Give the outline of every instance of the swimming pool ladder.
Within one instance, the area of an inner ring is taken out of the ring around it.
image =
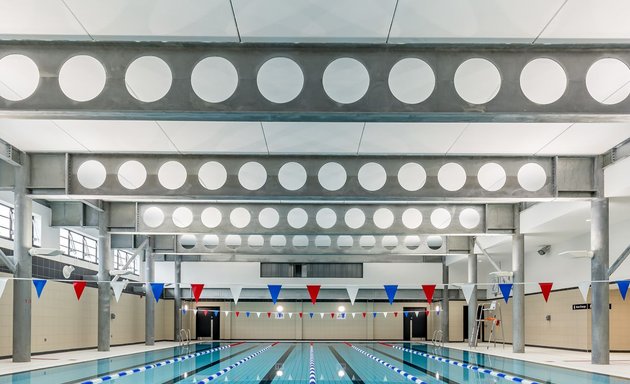
[[[191,339],[191,333],[190,329],[181,329],[180,328],[178,337],[179,339],[179,346],[185,346],[190,345]]]
[[[487,322],[490,323],[490,335],[489,335],[487,348],[489,349],[490,344],[494,343],[494,347],[496,347],[497,341],[496,333],[498,332],[497,327],[499,327],[501,331],[501,341],[504,348],[505,342],[504,329],[502,323],[501,307],[495,299],[489,303],[484,303],[477,306],[477,316],[473,329],[473,336],[469,341],[469,347],[477,347],[480,330]]]
[[[444,346],[443,333],[444,332],[440,329],[441,330],[435,330],[432,337],[432,344],[436,346]]]

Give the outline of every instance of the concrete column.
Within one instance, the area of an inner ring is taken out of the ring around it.
[[[609,254],[609,202],[607,198],[595,198],[591,200],[591,248],[593,252],[593,257],[591,261],[591,275],[592,285],[591,289],[592,301],[592,308],[591,312],[592,320],[592,328],[591,332],[592,342],[592,353],[591,360],[593,364],[609,364],[610,351],[609,318],[609,286],[608,282]]]
[[[181,288],[180,286],[181,282],[181,255],[177,255],[175,259],[175,265],[174,272],[175,276],[174,301],[174,339],[178,340],[180,330],[182,329],[182,311]]]
[[[440,320],[440,327],[442,331],[443,335],[442,340],[445,342],[449,342],[449,322],[450,310],[449,292],[448,285],[446,285],[443,290],[443,298],[441,303]],[[443,284],[448,284],[449,280],[449,267],[445,264],[443,264],[442,269],[443,280]]]
[[[151,247],[149,243],[145,249],[145,280],[147,281],[146,288],[145,313],[145,345],[149,346],[155,344],[155,299],[149,284],[148,283],[154,281],[154,261]]]
[[[524,353],[525,347],[525,309],[524,282],[525,278],[524,269],[524,236],[520,231],[520,208],[517,203],[514,207],[515,228],[515,232],[512,239],[512,268],[514,285],[512,291],[513,295],[512,308],[512,327],[513,353]]]
[[[469,341],[473,339],[473,334],[477,313],[477,286],[475,285],[468,305],[468,339]],[[468,284],[477,284],[478,282],[478,275],[477,270],[478,264],[478,260],[477,256],[474,252],[474,244],[470,249],[468,257]]]
[[[30,166],[28,157],[24,156],[23,165],[15,168],[14,207],[14,259],[16,263],[16,270],[14,276],[19,279],[28,279],[26,280],[13,280],[13,362],[31,362],[31,320],[32,316],[31,309],[32,265],[32,257],[29,252],[32,247],[32,201],[27,195],[27,188],[30,178]]]
[[[109,224],[108,211],[109,203],[103,203],[103,212],[99,213],[98,255],[98,291],[97,342],[98,351],[110,351],[111,329],[111,303],[110,282],[111,278],[109,273],[112,265],[112,259],[109,232],[108,234]]]

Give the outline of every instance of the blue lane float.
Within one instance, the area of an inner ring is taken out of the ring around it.
[[[215,348],[201,352],[177,357],[172,359],[160,361],[156,363],[138,367],[116,373],[115,374],[107,375],[81,382],[81,384],[97,384],[112,381],[122,377],[126,377],[152,369],[167,365],[172,364],[205,355],[239,345],[244,343],[236,343]]]
[[[525,384],[540,384],[542,383],[514,376],[501,372],[474,365],[438,356],[436,356],[410,349],[394,345],[383,343],[380,344],[393,348],[437,361],[445,363],[465,369],[486,374],[513,382]]]
[[[316,377],[315,364],[313,346],[311,343],[310,347],[310,351],[309,372],[309,384],[316,384]]]
[[[196,382],[196,384],[206,384],[214,380],[227,373],[233,369],[241,365],[259,355],[263,353],[277,344],[277,342],[264,348],[250,355],[227,367],[204,379],[200,381]]]
[[[393,371],[404,377],[410,381],[419,384],[429,384],[425,382],[409,373],[381,359],[362,350],[351,344],[345,343],[360,353],[373,360]]]

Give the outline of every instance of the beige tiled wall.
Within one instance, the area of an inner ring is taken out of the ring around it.
[[[32,290],[32,353],[60,350],[95,347],[97,342],[97,288],[86,287],[80,301],[77,301],[72,284],[48,281],[43,291],[41,298],[37,298],[34,286]],[[122,294],[118,303],[112,298],[112,312],[117,316],[111,323],[111,345],[144,342],[144,298],[137,295]],[[9,356],[12,352],[12,334],[13,284],[10,279],[0,301],[0,356]],[[173,300],[161,300],[156,306],[156,340],[173,340]]]

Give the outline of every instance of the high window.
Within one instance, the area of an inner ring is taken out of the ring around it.
[[[60,232],[60,249],[63,253],[65,255],[97,264],[97,240],[79,233],[61,227]]]

